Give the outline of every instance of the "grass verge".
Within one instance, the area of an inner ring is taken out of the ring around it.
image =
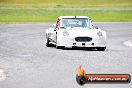
[[[71,15],[79,15],[88,16],[93,19],[93,20],[99,22],[97,21],[104,22],[131,22],[132,20],[132,10],[130,9],[73,9],[75,10],[69,9],[71,10],[67,9],[45,9],[37,8],[39,9],[34,8],[26,9],[21,9],[17,8],[13,9],[14,8],[10,9],[2,8],[4,9],[0,9],[0,23],[17,23],[38,22],[54,22],[57,18],[58,16]]]
[[[71,7],[76,8],[81,8],[96,7],[131,7],[132,5],[132,0],[0,0],[1,5],[2,4],[6,4],[10,5],[8,4],[14,5],[14,3],[16,7],[16,5],[23,6],[21,5],[26,6],[40,7],[49,8],[63,8],[61,7],[66,8],[73,8]]]

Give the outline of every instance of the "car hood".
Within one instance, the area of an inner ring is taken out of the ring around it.
[[[93,37],[97,36],[97,32],[100,32],[98,31],[103,32],[105,32],[103,30],[99,29],[95,29],[81,28],[69,28],[64,30],[66,31],[70,34],[68,35],[72,37],[73,35],[73,37],[78,36],[86,36]]]

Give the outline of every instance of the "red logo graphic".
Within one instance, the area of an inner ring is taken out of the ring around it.
[[[76,80],[79,85],[83,85],[87,83],[130,83],[131,81],[131,76],[128,74],[86,74],[85,70],[81,67],[83,66],[79,66],[77,69]]]

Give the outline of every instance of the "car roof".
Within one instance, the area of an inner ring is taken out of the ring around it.
[[[62,16],[58,17],[59,19],[68,18],[84,18],[91,19],[89,17],[85,16]]]

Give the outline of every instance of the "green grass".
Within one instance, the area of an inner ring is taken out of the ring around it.
[[[0,0],[0,23],[16,23],[35,22],[53,22],[56,20],[58,16],[69,15],[77,15],[88,16],[94,20],[95,21],[110,22],[124,22],[124,21],[128,22],[132,22],[132,0]],[[67,9],[69,8],[74,8],[72,9]],[[87,8],[85,9],[81,9],[82,8]],[[76,9],[76,8],[80,8],[80,9]],[[91,9],[86,9],[89,8]],[[52,8],[54,9],[51,9]]]
[[[61,7],[65,8],[69,7],[72,8],[70,7],[78,8],[83,7],[81,8],[94,7],[131,7],[132,5],[132,0],[0,0],[0,3],[3,4],[13,4],[17,5],[15,4],[26,6],[41,7],[52,8],[57,7]]]
[[[0,23],[16,23],[33,22],[54,22],[57,18],[58,16],[71,15],[79,15],[88,16],[94,20],[92,21],[96,21],[107,22],[107,21],[114,22],[120,22],[124,21],[128,22],[132,21],[132,10],[130,9],[115,9],[117,10],[113,9],[90,9],[82,10],[78,9],[80,10],[75,9],[75,10],[59,9],[40,9],[42,8],[37,9],[33,8],[35,9],[21,9],[17,8],[15,9],[0,9]]]

